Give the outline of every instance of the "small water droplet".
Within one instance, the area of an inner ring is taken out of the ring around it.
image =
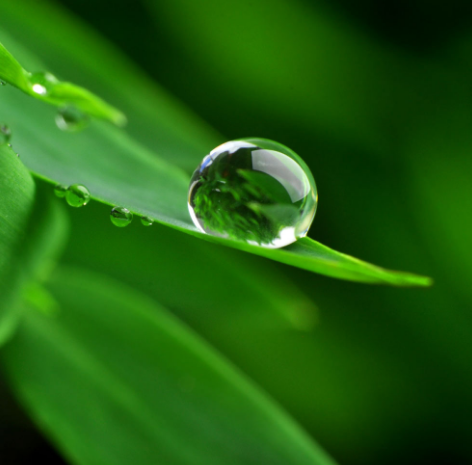
[[[141,216],[141,223],[145,226],[149,226],[153,225],[154,221],[153,219],[147,216],[143,216],[142,218]]]
[[[11,138],[11,131],[9,127],[5,124],[0,124],[0,145],[5,144],[9,142]]]
[[[111,221],[115,226],[119,227],[123,227],[127,226],[131,223],[133,218],[133,214],[127,209],[123,207],[113,207],[110,213],[110,217]]]
[[[7,83],[1,80],[0,81],[0,86],[5,86],[6,84]]]
[[[67,189],[65,197],[68,204],[73,207],[81,207],[87,205],[90,199],[90,193],[88,189],[84,186],[79,184],[74,184]]]
[[[60,198],[64,198],[66,195],[68,188],[68,186],[61,184],[59,184],[54,187],[54,192],[56,196]]]
[[[81,130],[87,126],[89,122],[88,116],[74,106],[70,105],[60,109],[55,119],[57,127],[64,131],[72,132],[76,132]]]
[[[57,78],[53,75],[49,73],[45,72],[38,72],[40,73],[35,73],[30,76],[30,81],[31,87],[34,92],[39,95],[45,96],[50,93],[58,82]]]
[[[298,155],[288,148],[276,142],[264,139],[252,138],[227,142],[216,148],[204,158],[193,174],[189,189],[188,201],[189,211],[194,223],[202,232],[216,236],[230,238],[269,248],[283,247],[306,235],[315,215],[317,204],[317,191],[314,179],[308,167]]]

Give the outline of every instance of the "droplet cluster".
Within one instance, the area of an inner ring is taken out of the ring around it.
[[[55,195],[60,198],[65,198],[66,202],[71,206],[77,208],[87,205],[89,203],[91,196],[89,190],[83,185],[79,184],[75,184],[68,186],[61,184],[55,185],[54,191]]]
[[[91,197],[89,190],[84,186],[80,184],[74,184],[70,186],[63,184],[57,184],[54,188],[55,195],[60,198],[64,198],[69,205],[78,208],[87,205]],[[133,219],[133,214],[129,209],[122,207],[116,206],[111,209],[110,216],[111,222],[116,226],[121,228],[129,225]],[[154,223],[153,219],[147,216],[141,216],[141,223],[145,226],[150,226]]]

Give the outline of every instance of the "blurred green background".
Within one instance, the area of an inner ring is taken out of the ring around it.
[[[260,286],[283,302],[283,295],[271,286],[271,272],[283,273],[289,285],[300,288],[300,314],[316,321],[312,329],[283,329],[268,322],[263,309],[254,315],[258,294],[240,296],[234,270],[243,252],[225,251],[229,265],[213,277],[221,248],[159,226],[144,230],[134,223],[124,231],[110,228],[105,207],[93,203],[82,211],[70,211],[72,234],[61,262],[97,270],[121,280],[154,297],[189,324],[270,394],[342,465],[472,463],[472,259],[470,250],[472,219],[472,6],[467,0],[377,2],[370,0],[351,1],[267,0],[137,0],[133,1],[61,0],[62,6],[116,45],[145,72],[229,140],[249,136],[272,138],[294,149],[310,165],[319,189],[319,208],[309,236],[333,248],[392,269],[404,269],[434,277],[433,289],[396,289],[338,281],[254,257],[249,261],[260,273]],[[7,387],[0,385],[0,463],[17,464],[43,459],[51,464],[64,463],[16,405]],[[184,158],[176,161],[189,172],[194,168]],[[239,295],[238,305],[228,304],[228,296]],[[141,141],[152,148],[153,140]]]

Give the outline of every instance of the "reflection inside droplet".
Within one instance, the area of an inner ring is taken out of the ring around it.
[[[45,95],[46,93],[46,89],[43,85],[39,84],[34,84],[32,87],[33,91],[38,94],[41,95]]]

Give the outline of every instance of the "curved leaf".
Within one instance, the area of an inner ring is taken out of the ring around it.
[[[91,192],[93,198],[106,204],[126,207],[136,214],[148,216],[163,224],[210,241],[219,243],[330,276],[357,281],[407,285],[428,285],[427,279],[409,274],[393,273],[337,253],[308,239],[285,250],[269,250],[234,241],[218,239],[198,232],[192,223],[187,210],[187,187],[190,179],[186,173],[163,159],[171,160],[170,156],[158,157],[115,128],[97,123],[80,134],[66,134],[56,129],[46,108],[39,105],[3,88],[0,97],[3,101],[0,117],[4,117],[2,112],[6,111],[20,149],[29,168],[39,176],[51,182],[67,184],[80,183],[85,184]],[[81,65],[77,63],[76,73],[80,73]],[[172,151],[173,146],[169,143],[168,150]],[[208,145],[207,152],[214,147]],[[100,58],[95,60],[99,67]]]
[[[17,316],[14,307],[14,299],[15,291],[12,287],[12,278],[16,273],[18,266],[16,254],[24,237],[24,233],[34,201],[35,185],[30,175],[11,148],[4,144],[0,148],[0,194],[1,198],[0,207],[0,330],[0,345],[10,334]]]
[[[333,465],[332,461],[270,400],[210,347],[154,302],[114,281],[76,269],[63,268],[57,273],[49,288],[63,309],[57,317],[49,317],[33,311],[27,313],[18,335],[4,350],[2,358],[12,382],[27,408],[71,461],[83,465],[100,463],[114,465],[137,463],[141,465],[161,463],[220,465],[278,465]]]
[[[67,225],[63,210],[57,202],[51,202],[50,196],[37,189],[32,178],[15,153],[4,144],[0,149],[0,192],[2,199],[0,208],[0,345],[10,336],[18,321],[20,314],[18,303],[24,292],[29,290],[32,284],[45,278],[51,270],[64,244],[67,231]]]

